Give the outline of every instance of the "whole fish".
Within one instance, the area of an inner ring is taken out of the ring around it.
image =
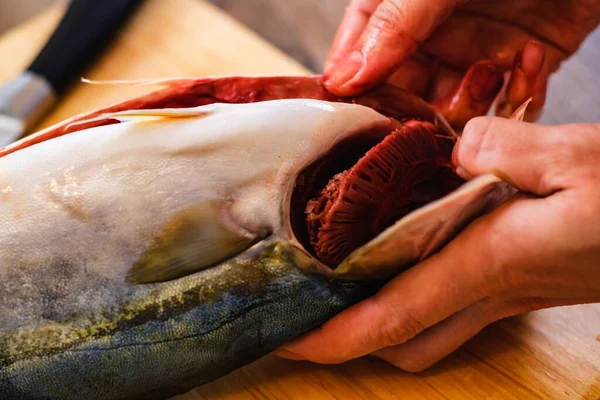
[[[450,151],[457,134],[426,102],[387,84],[353,98],[336,98],[321,86],[319,77],[230,78],[178,79],[150,82],[164,87],[150,94],[67,120],[0,150],[0,399],[155,399],[185,392],[259,358],[289,340],[316,327],[344,309],[372,294],[385,280],[436,251],[472,219],[510,197],[515,191],[495,176],[484,176],[416,207],[355,248],[351,248],[338,265],[328,265],[315,252],[308,238],[304,209],[310,196],[314,197],[332,175],[355,163],[371,147],[415,119],[436,128],[435,135]],[[341,159],[340,165],[326,160]]]

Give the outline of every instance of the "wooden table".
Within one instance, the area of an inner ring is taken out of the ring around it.
[[[546,310],[502,321],[489,327],[459,350],[429,371],[419,374],[404,373],[380,361],[367,358],[335,366],[327,366],[281,360],[270,356],[176,399],[182,400],[199,399],[499,399],[600,399],[600,305],[587,305]],[[306,69],[261,40],[256,35],[210,5],[199,0],[148,0],[124,31],[85,75],[92,79],[146,78],[161,76],[229,74],[303,74]],[[44,41],[60,17],[62,10],[59,6],[0,37],[0,81],[11,77],[27,64]],[[76,84],[57,108],[41,125],[45,126],[76,113],[150,90],[143,87],[92,86]]]

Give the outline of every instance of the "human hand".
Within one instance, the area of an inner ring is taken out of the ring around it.
[[[526,121],[534,121],[539,117],[546,97],[547,74],[556,70],[562,61],[575,52],[584,39],[600,22],[600,0],[563,0],[550,2],[546,0],[507,0],[503,1],[485,0],[353,0],[348,8],[326,62],[324,84],[332,92],[341,96],[355,95],[387,79],[393,83],[416,94],[432,103],[456,126],[462,127],[471,118],[486,114],[502,86],[503,73],[512,70],[510,80],[498,103],[497,114],[505,117],[529,98],[533,98],[526,115]],[[491,60],[488,64],[467,72],[472,65],[481,60]],[[469,95],[469,88],[474,88],[473,95]]]
[[[520,194],[491,213],[477,219],[437,254],[396,277],[374,296],[341,313],[316,330],[280,349],[277,354],[284,358],[309,360],[320,363],[339,363],[371,353],[409,372],[421,371],[452,352],[490,323],[507,317],[542,308],[600,301],[600,125],[572,125],[548,127],[483,116],[468,123],[455,149],[453,159],[463,177],[470,178],[489,173],[495,173],[520,189]]]

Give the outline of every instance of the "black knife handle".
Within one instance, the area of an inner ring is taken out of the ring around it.
[[[46,44],[29,67],[28,70],[45,78],[52,86],[57,94],[61,94],[73,79],[79,78],[84,68],[102,51],[119,28],[142,0],[72,0],[69,7],[58,26]]]

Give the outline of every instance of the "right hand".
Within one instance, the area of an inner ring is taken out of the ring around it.
[[[525,119],[532,122],[538,118],[545,101],[548,72],[557,70],[561,62],[574,53],[588,34],[600,23],[600,0],[502,0],[352,0],[340,27],[326,63],[324,82],[329,91],[341,96],[356,95],[388,79],[393,83],[410,91],[431,102],[456,126],[462,127],[470,119],[487,112],[502,85],[502,74],[512,69],[511,77],[497,111],[498,115],[506,117],[531,96],[533,100],[529,107]],[[474,63],[484,59],[492,62],[467,71]],[[457,97],[459,87],[464,89],[462,95]]]
[[[484,117],[470,120],[454,150],[454,161],[464,179],[494,173],[510,183],[521,192],[496,209],[473,222],[437,253],[395,277],[375,295],[340,313],[317,329],[285,345],[276,352],[281,357],[329,364],[342,362],[371,354],[407,371],[415,372],[424,370],[452,352],[488,325],[501,319],[539,309],[600,301],[600,124],[547,126]]]

